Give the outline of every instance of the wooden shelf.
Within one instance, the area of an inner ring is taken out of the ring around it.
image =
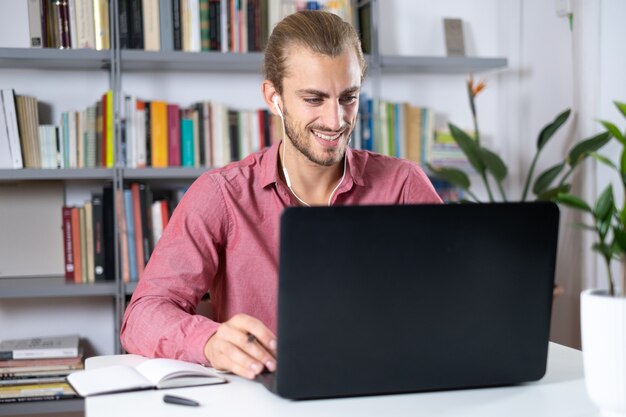
[[[75,297],[98,296],[108,296],[113,297],[116,293],[116,287],[114,281],[100,283],[88,284],[65,284],[65,278],[61,276],[55,277],[28,277],[0,278],[0,299],[32,298],[49,297]]]
[[[113,170],[105,168],[90,168],[68,169],[33,169],[25,168],[23,169],[0,169],[0,181],[38,180],[92,180],[113,179]]]
[[[108,70],[111,65],[111,51],[98,51],[90,49],[64,49],[66,50],[47,48],[0,48],[0,68],[7,68],[55,69],[64,70]]]

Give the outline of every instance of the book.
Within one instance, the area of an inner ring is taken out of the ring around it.
[[[455,18],[444,18],[444,32],[445,36],[446,52],[448,56],[465,56],[464,36],[463,29],[463,23],[461,19]]]
[[[56,400],[76,398],[76,394],[69,384],[65,382],[55,382],[57,383],[36,384],[0,387],[0,403],[14,403],[31,401]]]
[[[28,0],[29,29],[30,35],[30,48],[42,48],[43,46],[42,28],[41,21],[41,9],[39,0]]]
[[[117,365],[75,372],[68,376],[68,381],[76,392],[83,397],[100,394],[148,389],[157,389],[220,384],[228,381],[211,369],[201,365],[172,359],[159,358],[146,360],[136,366],[122,365]]]
[[[0,359],[20,359],[43,358],[53,358],[76,357],[79,355],[79,336],[75,334],[67,335],[6,340],[0,341]]]

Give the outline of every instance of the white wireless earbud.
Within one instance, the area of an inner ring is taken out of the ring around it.
[[[274,106],[280,117],[282,118],[283,116],[282,112],[278,104],[278,96],[276,95],[274,95],[272,101],[273,99]]]

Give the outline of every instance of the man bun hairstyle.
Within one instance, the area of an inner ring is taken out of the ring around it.
[[[359,37],[354,27],[336,15],[330,12],[306,10],[294,13],[286,17],[275,26],[268,40],[265,52],[263,70],[265,78],[271,82],[278,93],[282,94],[283,87],[282,82],[286,74],[286,65],[288,49],[292,46],[296,45],[305,47],[315,53],[335,58],[351,47],[355,52],[361,68],[361,78],[365,76],[366,66]]]

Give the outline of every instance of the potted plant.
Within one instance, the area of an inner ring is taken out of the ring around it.
[[[557,201],[588,213],[593,221],[593,225],[581,225],[596,234],[597,239],[592,248],[600,254],[606,266],[608,285],[608,289],[589,289],[581,292],[581,331],[585,379],[589,397],[608,415],[626,415],[626,306],[625,289],[626,229],[626,198],[621,206],[616,205],[612,184],[608,184],[593,204],[589,204],[580,198],[563,192],[557,196]],[[604,156],[592,154],[598,161],[608,166],[617,173],[622,192],[626,195],[626,129],[623,134],[618,127],[610,122],[602,121],[608,132],[622,144],[621,157],[617,165]],[[620,262],[623,271],[617,277],[612,274],[612,266],[613,262]],[[615,102],[616,107],[626,118],[626,103]]]
[[[534,177],[535,167],[541,152],[549,141],[570,116],[570,110],[568,109],[559,114],[556,118],[542,129],[537,139],[536,152],[527,173],[522,194],[518,201],[527,201],[531,182],[533,183],[532,192],[537,200],[554,200],[558,194],[570,192],[571,184],[569,180],[571,175],[584,159],[595,152],[607,143],[610,139],[610,133],[603,133],[581,141],[574,145],[563,160]],[[484,90],[486,85],[484,81],[474,83],[471,73],[467,82],[467,89],[474,126],[474,138],[452,123],[448,124],[451,135],[467,158],[472,167],[480,177],[485,187],[490,202],[508,200],[503,184],[508,174],[508,168],[501,158],[482,144],[478,124],[476,105],[476,98],[480,92]],[[469,198],[465,201],[480,202],[479,197],[473,192],[470,177],[463,171],[456,168],[427,164],[428,169],[435,176],[444,179],[463,190]],[[492,188],[494,182],[499,194],[499,199]]]

